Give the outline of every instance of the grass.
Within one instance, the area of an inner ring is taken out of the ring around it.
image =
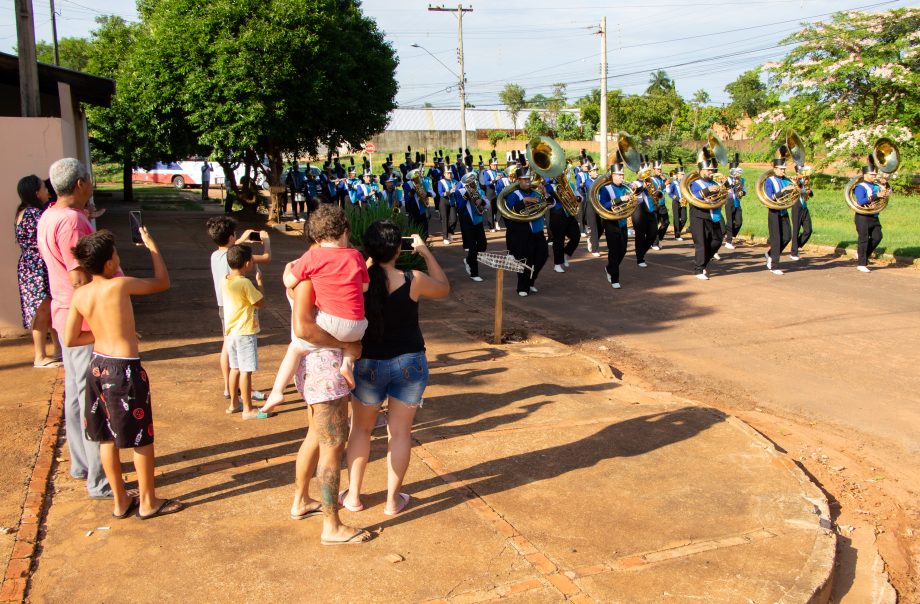
[[[136,202],[140,204],[141,209],[151,211],[166,211],[170,210],[203,211],[203,207],[200,203],[200,191],[180,191],[169,185],[144,185],[134,184],[133,191]],[[109,192],[120,200],[123,189],[120,185],[110,183],[96,187],[96,191]]]

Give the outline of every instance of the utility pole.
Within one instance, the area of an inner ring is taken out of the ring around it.
[[[458,48],[459,78],[460,116],[461,138],[461,146],[464,150],[468,148],[465,115],[465,79],[463,45],[463,35],[462,22],[464,12],[473,12],[472,8],[463,8],[461,4],[455,9],[442,6],[434,7],[429,5],[428,10],[431,12],[455,12],[458,20]]]
[[[50,9],[52,32],[53,41],[54,63],[55,67],[60,65],[58,39],[56,25],[56,17],[54,0],[50,0]]]
[[[19,66],[20,100],[22,117],[40,117],[40,104],[38,74],[35,43],[34,26],[31,0],[15,0],[15,7],[17,23],[17,42]]]
[[[607,62],[606,39],[606,17],[602,17],[600,24],[601,50],[601,70],[600,93],[600,166],[605,172],[608,165],[608,137],[607,114]]]

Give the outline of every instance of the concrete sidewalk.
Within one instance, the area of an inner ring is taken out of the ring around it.
[[[326,548],[319,545],[320,520],[289,521],[294,456],[306,430],[306,415],[292,388],[280,413],[270,420],[245,422],[224,414],[216,358],[220,345],[207,264],[208,246],[201,219],[149,213],[147,222],[166,254],[174,289],[136,305],[144,362],[151,377],[156,415],[160,494],[189,502],[185,512],[147,522],[112,519],[110,503],[86,501],[81,484],[68,478],[65,461],[54,476],[54,494],[29,596],[32,601],[185,601],[476,602],[504,598],[520,602],[653,602],[658,601],[757,602],[807,602],[821,592],[832,573],[835,541],[824,496],[789,459],[740,421],[671,395],[646,392],[617,380],[607,368],[559,343],[532,334],[524,343],[489,346],[442,317],[436,302],[422,306],[432,372],[424,409],[417,415],[415,446],[404,490],[414,497],[411,506],[397,518],[384,517],[385,439],[378,434],[373,443],[362,513],[342,512],[346,522],[383,531],[373,542],[349,548]],[[267,388],[286,346],[288,309],[277,285],[264,312],[257,387]],[[299,254],[298,241],[281,237],[266,282],[277,283],[283,262]],[[123,260],[129,273],[148,264],[140,250],[124,249]]]

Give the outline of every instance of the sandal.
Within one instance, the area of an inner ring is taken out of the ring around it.
[[[136,517],[141,520],[147,520],[152,518],[172,514],[181,511],[186,505],[180,501],[169,499],[164,499],[156,510],[150,514],[144,515],[141,514],[139,508],[136,513]]]
[[[408,494],[400,492],[398,496],[400,503],[395,511],[389,511],[384,509],[383,513],[388,516],[395,516],[404,511],[410,502],[411,498]]]
[[[325,546],[350,545],[353,544],[361,544],[365,543],[373,538],[373,535],[365,529],[357,529],[353,535],[347,539],[343,540],[335,540],[321,539],[321,544]]]

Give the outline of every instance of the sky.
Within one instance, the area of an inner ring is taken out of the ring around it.
[[[724,87],[744,72],[768,61],[781,59],[791,48],[777,44],[800,27],[800,22],[827,19],[833,11],[860,9],[873,11],[917,5],[917,0],[672,0],[622,1],[599,0],[466,0],[462,7],[474,9],[463,16],[463,40],[468,103],[485,108],[499,107],[498,93],[509,81],[523,86],[528,97],[538,93],[549,96],[555,83],[567,83],[567,98],[571,103],[600,85],[600,19],[607,16],[608,89],[637,95],[646,89],[651,71],[663,68],[675,82],[678,93],[689,100],[697,89],[706,89],[715,105],[730,101]],[[428,11],[429,0],[363,0],[364,14],[374,18],[399,55],[397,104],[404,107],[458,107],[457,13]],[[138,17],[131,0],[54,0],[59,37],[88,36],[99,14],[116,14],[133,21]],[[0,0],[0,48],[13,52],[16,40],[13,0]],[[51,40],[49,0],[33,0],[37,40]]]

